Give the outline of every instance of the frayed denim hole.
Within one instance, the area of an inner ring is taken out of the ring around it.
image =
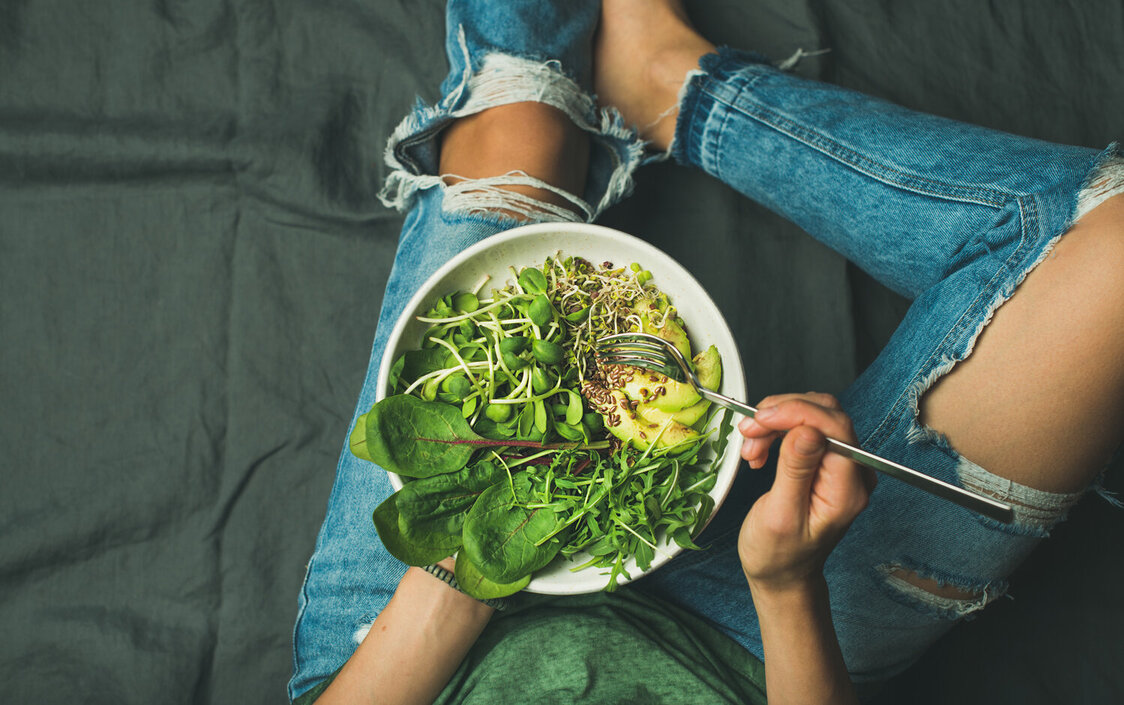
[[[374,622],[376,618],[368,614],[364,614],[356,623],[352,636],[352,640],[354,644],[358,645],[362,643],[373,626]]]
[[[454,175],[442,175],[442,217],[449,223],[447,216],[474,216],[486,218],[488,222],[509,228],[536,222],[587,222],[592,218],[593,210],[584,200],[566,191],[520,171],[502,175],[475,179],[463,179]],[[557,205],[508,188],[512,186],[524,186],[554,193],[569,203],[570,207]]]
[[[1055,493],[1036,489],[994,474],[964,457],[959,457],[956,467],[957,481],[964,488],[998,499],[1011,505],[1014,510],[1014,522],[1006,524],[976,514],[978,522],[989,528],[1016,535],[1043,538],[1048,537],[1053,527],[1065,519],[1073,506],[1085,495],[1088,490],[1070,493]]]
[[[593,208],[579,207],[582,212],[590,211],[585,221],[590,221],[608,207],[627,196],[632,190],[632,173],[644,160],[644,145],[635,129],[626,126],[618,111],[612,108],[598,109],[592,96],[582,90],[555,60],[539,61],[515,55],[488,53],[473,62],[466,57],[467,67],[460,83],[434,107],[420,103],[402,121],[388,140],[383,157],[391,169],[378,196],[385,206],[404,211],[411,207],[416,192],[437,185],[435,138],[452,120],[504,105],[521,102],[539,102],[560,110],[580,129],[590,134],[594,145],[613,166],[607,177],[590,184],[603,192],[590,194]]]
[[[1105,201],[1115,196],[1124,194],[1124,152],[1119,143],[1114,142],[1098,155],[1086,178],[1082,188],[1078,195],[1072,220],[1075,223]]]
[[[497,228],[497,232],[512,229],[529,223],[526,221],[521,221],[515,218],[498,213],[491,212],[471,213],[451,213],[443,211],[441,215],[442,222],[448,225],[469,224],[476,224],[485,225]]]
[[[1005,581],[988,581],[965,577],[904,559],[899,561],[881,564],[875,567],[879,577],[879,583],[890,598],[931,618],[953,621],[971,617],[995,599],[1006,593],[1009,584]],[[938,595],[910,582],[906,576],[935,581],[941,587],[951,587],[970,595],[962,598]]]

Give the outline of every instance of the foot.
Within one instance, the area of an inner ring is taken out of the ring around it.
[[[690,24],[680,0],[603,0],[601,19],[594,45],[594,87],[602,104],[616,107],[628,123],[637,127],[655,149],[666,150],[671,142],[676,125],[678,94],[688,72],[697,69],[699,57],[714,51],[715,47],[698,33]]]

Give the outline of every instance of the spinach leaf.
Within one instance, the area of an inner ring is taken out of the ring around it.
[[[439,402],[426,402],[409,395],[394,395],[379,401],[366,416],[367,453],[370,459],[387,470],[409,477],[426,477],[451,472],[464,467],[477,447],[492,443],[474,433],[458,407]]]
[[[404,486],[397,494],[397,507],[399,514],[399,529],[407,540],[430,545],[451,546],[453,551],[460,547],[464,520],[469,510],[483,491],[507,478],[506,472],[492,462],[484,460],[455,472],[416,480]]]
[[[366,423],[366,413],[358,417],[356,424],[349,436],[349,448],[353,455],[363,460],[371,461],[372,459],[367,450]]]
[[[498,583],[487,578],[480,571],[463,553],[456,558],[455,577],[460,588],[469,595],[477,599],[491,599],[504,597],[515,593],[525,588],[529,583],[531,578],[529,574],[520,579],[510,583]]]
[[[498,583],[512,583],[545,566],[555,557],[564,542],[564,536],[558,535],[537,547],[538,542],[557,532],[564,520],[552,510],[542,508],[530,509],[524,506],[524,499],[530,494],[530,481],[521,473],[510,483],[502,482],[483,492],[467,515],[463,529],[464,553],[486,578]]]
[[[399,515],[396,503],[397,493],[384,500],[376,509],[372,517],[379,539],[390,554],[409,565],[421,566],[437,562],[457,551],[455,545],[451,550],[440,546],[429,546],[407,540],[402,534],[399,527]]]

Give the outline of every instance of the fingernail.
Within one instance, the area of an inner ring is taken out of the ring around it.
[[[757,425],[753,419],[746,417],[739,422],[738,427],[739,431],[743,433],[743,434],[751,432]]]
[[[755,418],[760,419],[766,419],[776,414],[776,407],[769,406],[771,407],[760,408],[756,413]]]

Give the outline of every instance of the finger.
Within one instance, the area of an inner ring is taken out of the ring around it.
[[[741,449],[741,457],[748,462],[751,468],[760,468],[764,466],[768,459],[770,449],[775,439],[781,434],[774,432],[770,432],[766,437],[748,438],[743,442]]]
[[[826,435],[845,442],[855,443],[854,431],[849,417],[841,410],[827,408],[803,399],[793,398],[776,405],[760,409],[755,420],[758,425],[776,431],[787,431],[802,425],[813,426]]]
[[[815,392],[808,392],[803,394],[790,393],[786,394],[771,395],[759,401],[757,405],[758,409],[773,407],[792,400],[804,400],[829,409],[842,410],[841,404],[833,395]],[[744,436],[749,437],[771,434],[773,430],[755,422],[755,418],[745,417],[739,424],[739,429]]]
[[[820,468],[826,448],[826,438],[822,432],[812,426],[798,426],[787,435],[782,443],[771,495],[797,512],[799,516],[805,516],[808,510],[812,485]]]
[[[791,393],[772,395],[763,399],[757,404],[758,408],[769,406],[774,406],[787,401],[795,399],[800,399],[811,402],[823,407],[831,409],[841,410],[842,406],[838,399],[830,394],[810,391],[802,394],[796,393]]]

